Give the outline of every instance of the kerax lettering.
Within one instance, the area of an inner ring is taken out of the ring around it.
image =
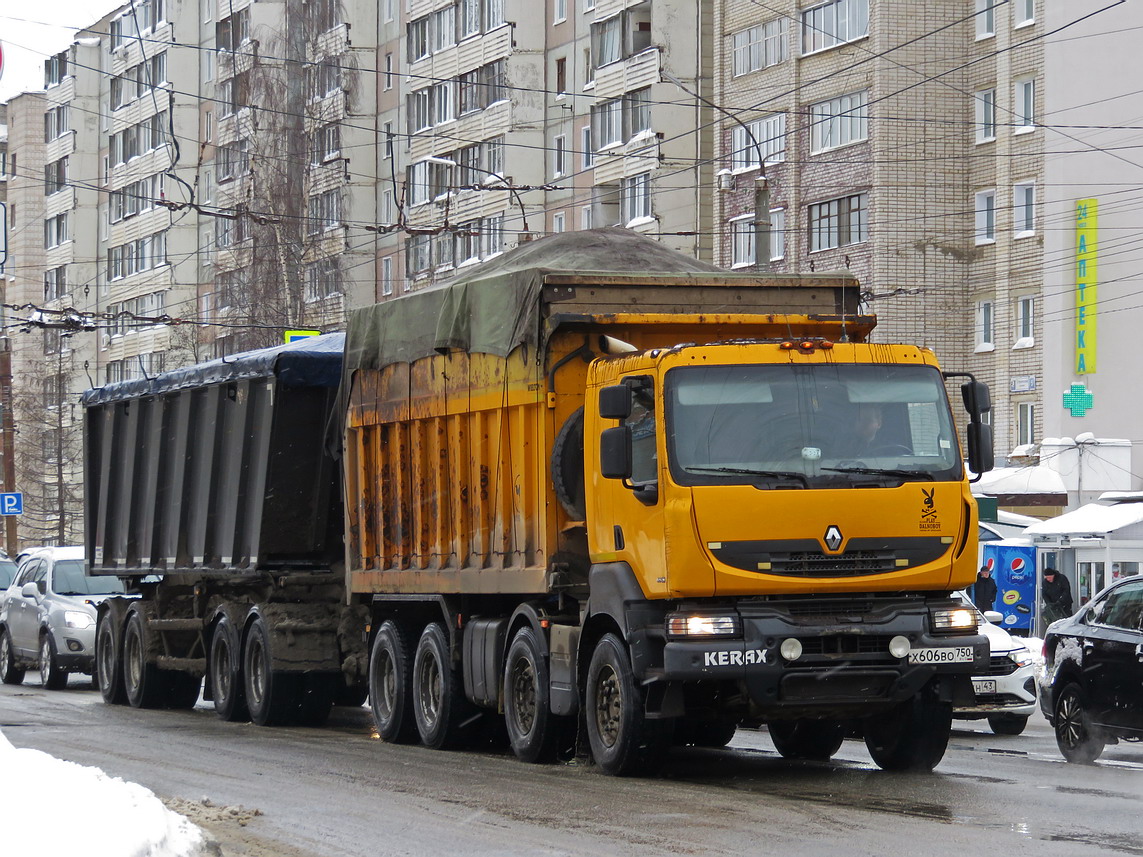
[[[708,667],[717,666],[763,664],[767,663],[767,651],[762,649],[753,649],[744,651],[731,651],[709,652],[704,653],[704,666]]]

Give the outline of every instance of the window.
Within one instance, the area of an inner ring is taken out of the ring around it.
[[[504,15],[504,0],[484,0],[483,8],[484,14],[484,27],[485,31],[489,31],[506,23]]]
[[[48,302],[60,299],[66,294],[67,289],[66,266],[61,266],[44,271],[44,300]]]
[[[396,13],[396,0],[383,0],[383,5],[384,9],[383,14],[383,18],[386,23],[391,22],[395,19]]]
[[[215,41],[218,49],[234,52],[250,40],[249,28],[250,12],[248,7],[237,11],[216,23],[215,30]]]
[[[485,258],[502,252],[504,248],[503,215],[493,215],[482,219],[481,226],[482,256]]]
[[[753,265],[756,260],[756,228],[753,213],[730,221],[732,253],[731,263],[733,267]]]
[[[69,118],[69,106],[64,104],[46,110],[44,115],[45,125],[45,142],[50,142],[64,135],[70,131]]]
[[[811,132],[811,152],[815,153],[861,141],[868,139],[867,92],[861,91],[814,104],[810,108]]]
[[[340,271],[336,257],[331,257],[308,264],[306,270],[306,292],[307,300],[313,301],[322,299],[341,292],[341,284]]]
[[[210,142],[213,140],[214,132],[214,117],[213,112],[208,110],[204,114],[204,142]]]
[[[553,214],[552,225],[552,233],[563,233],[565,230],[565,213],[560,212]]]
[[[439,125],[451,121],[455,118],[456,107],[454,93],[454,81],[445,81],[431,86],[431,102],[432,124]]]
[[[770,210],[770,261],[783,260],[785,245],[785,209],[779,208]]]
[[[385,122],[383,126],[383,135],[385,140],[384,147],[384,159],[390,159],[393,157],[393,149],[394,151],[392,124],[391,122]]]
[[[868,0],[834,0],[825,4],[802,11],[802,54],[808,54],[861,38],[868,34]]]
[[[432,87],[427,87],[410,93],[408,97],[408,129],[411,134],[430,128],[432,124],[430,108],[431,98],[430,94]]]
[[[553,0],[553,4],[554,8],[553,13],[553,23],[561,23],[567,20],[567,0]]]
[[[498,101],[503,100],[506,96],[503,84],[504,76],[504,65],[502,60],[481,67],[473,71],[459,75],[457,82],[459,90],[459,109],[461,115],[485,108]]]
[[[631,139],[651,130],[650,89],[646,87],[628,93],[623,96],[623,108],[626,139]]]
[[[785,115],[781,113],[746,123],[746,127],[735,125],[732,129],[731,169],[735,171],[754,169],[758,167],[758,148],[761,147],[762,157],[767,163],[783,161],[785,153]]]
[[[213,81],[215,70],[215,53],[209,50],[205,50],[200,53],[202,64],[202,78],[204,83]]]
[[[553,140],[553,176],[557,178],[565,175],[567,171],[566,150],[566,137],[563,135],[557,135]]]
[[[407,56],[411,63],[429,56],[429,17],[427,16],[410,22],[407,27]]]
[[[995,35],[995,7],[998,0],[976,0],[976,38],[981,39],[990,37]]]
[[[809,218],[810,252],[846,246],[867,240],[867,194],[861,193],[810,205],[808,210]]]
[[[61,245],[69,240],[68,225],[68,216],[66,212],[44,219],[44,248],[52,248]]]
[[[561,57],[556,59],[555,64],[555,73],[557,97],[561,96],[566,93],[567,89],[566,64],[566,58]]]
[[[1034,23],[1035,15],[1035,0],[1014,0],[1014,22],[1016,27],[1021,27]]]
[[[315,101],[337,92],[341,86],[341,66],[335,63],[324,63],[306,67],[307,87],[308,96],[310,101]]]
[[[650,47],[651,27],[651,3],[644,3],[623,10],[604,21],[596,21],[591,24],[591,51],[596,69],[635,55]]]
[[[67,75],[67,52],[66,50],[51,57],[44,61],[45,75],[45,89],[59,85]]]
[[[68,160],[67,156],[45,165],[45,195],[51,195],[61,191],[67,187]]]
[[[385,58],[384,88],[386,91],[393,89],[393,57],[392,53],[386,53]]]
[[[623,142],[622,111],[622,102],[619,98],[600,103],[593,107],[593,121],[597,143],[598,151]]]
[[[623,223],[628,224],[635,220],[651,217],[650,178],[650,173],[643,173],[632,177],[622,179],[620,185],[620,196],[621,218]]]
[[[733,34],[732,38],[733,58],[733,73],[736,77],[780,63],[787,58],[787,48],[784,21],[780,18],[766,23],[751,27]]]
[[[394,290],[393,277],[393,256],[382,257],[381,274],[381,294],[384,296],[391,296]]]
[[[450,5],[433,13],[431,17],[432,52],[437,52],[456,44],[456,5]]]
[[[341,195],[339,189],[334,189],[309,197],[307,209],[307,234],[314,235],[327,230],[338,228],[341,224]]]
[[[996,237],[995,220],[995,191],[989,190],[975,194],[975,241],[977,245],[993,243]]]
[[[1035,299],[1034,295],[1025,295],[1017,298],[1016,305],[1016,333],[1017,341],[1013,348],[1024,348],[1034,346],[1034,321]]]
[[[1034,235],[1034,219],[1035,185],[1031,182],[1019,183],[1014,186],[1013,210],[1014,214],[1014,232],[1018,238]]]
[[[1023,445],[1034,444],[1036,440],[1035,423],[1035,404],[1030,402],[1019,402],[1017,406],[1016,431],[1016,445]]]
[[[340,0],[310,0],[306,5],[307,16],[312,24],[311,32],[323,33],[338,27],[342,23],[341,8]]]
[[[152,32],[166,22],[165,9],[165,0],[143,0],[135,5],[136,11],[142,32]]]
[[[407,189],[409,202],[414,205],[426,203],[430,200],[429,187],[429,163],[422,161],[413,164],[408,168]]]
[[[393,212],[393,192],[389,190],[384,190],[382,196],[381,214],[383,225],[390,225],[394,223]]]
[[[219,147],[216,154],[217,168],[217,181],[221,183],[231,180],[240,175],[244,174],[248,171],[249,163],[248,140],[239,140],[234,143]]]
[[[592,130],[590,125],[585,125],[581,130],[581,154],[582,158],[581,165],[583,169],[591,168],[594,162],[593,158],[592,139]]]
[[[581,230],[588,230],[593,228],[593,210],[592,206],[588,205],[581,208]]]
[[[338,156],[340,152],[340,124],[335,122],[324,125],[315,132],[312,143],[311,163],[316,165],[324,163]]]
[[[974,98],[975,109],[976,139],[977,143],[987,142],[996,140],[996,94],[995,89],[987,89],[976,92]]]
[[[1033,77],[1016,81],[1014,97],[1015,133],[1026,133],[1034,130],[1035,118],[1035,82]]]
[[[992,351],[995,347],[994,318],[994,305],[991,299],[977,302],[976,311],[976,352]]]
[[[481,0],[460,0],[460,23],[459,21],[461,39],[481,33]]]
[[[208,23],[212,20],[212,16],[215,0],[202,0],[202,20],[204,23]]]

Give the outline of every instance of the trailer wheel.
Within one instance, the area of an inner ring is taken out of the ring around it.
[[[381,739],[390,743],[411,743],[418,738],[416,716],[413,709],[412,668],[409,642],[403,626],[392,620],[386,620],[378,630],[373,643],[369,665],[369,697],[376,728]]]
[[[659,760],[670,738],[670,721],[648,721],[645,716],[643,692],[636,682],[626,646],[616,635],[607,632],[597,643],[588,668],[586,695],[587,732],[593,758],[605,773],[616,776],[630,775],[646,770]]]
[[[227,616],[223,614],[217,621],[211,638],[210,659],[210,680],[214,709],[219,718],[228,722],[246,721],[250,719],[245,697],[244,678],[241,666],[241,650],[239,633]]]
[[[835,755],[842,745],[844,738],[844,730],[840,721],[832,720],[815,720],[802,719],[791,721],[776,721],[768,725],[768,730],[775,748],[783,758],[827,761]]]
[[[583,439],[584,411],[581,407],[570,415],[561,427],[554,441],[551,456],[551,468],[552,484],[558,500],[573,520],[582,521],[586,516],[584,477],[584,462]]]
[[[252,722],[260,726],[273,726],[287,724],[293,717],[299,703],[298,674],[272,670],[270,634],[262,617],[256,617],[251,623],[247,631],[243,662],[245,696]]]
[[[523,626],[515,635],[509,648],[504,668],[503,689],[504,716],[512,750],[520,760],[529,763],[550,761],[555,755],[557,741],[563,732],[566,718],[559,717],[551,713],[548,663],[542,654],[534,630],[529,626]]]
[[[127,701],[133,708],[159,708],[164,702],[163,693],[166,688],[166,683],[157,666],[147,661],[147,645],[145,621],[142,615],[136,611],[131,611],[128,615],[123,638],[122,659],[123,680]]]
[[[425,628],[417,644],[413,667],[413,705],[417,729],[423,744],[432,749],[452,749],[461,745],[463,724],[470,711],[463,689],[463,681],[459,672],[452,667],[446,630],[440,624],[433,622]]]
[[[127,700],[123,679],[122,664],[120,649],[120,628],[116,611],[109,611],[101,615],[97,629],[95,651],[95,679],[105,704],[123,705]]]
[[[934,696],[925,691],[900,704],[887,713],[870,717],[864,721],[864,732],[867,748],[874,762],[883,769],[894,771],[931,771],[940,761],[947,747],[952,725],[952,708],[950,703],[940,701]]]
[[[17,667],[9,633],[5,627],[0,635],[0,682],[9,685],[18,685],[22,683],[25,677],[26,671]]]

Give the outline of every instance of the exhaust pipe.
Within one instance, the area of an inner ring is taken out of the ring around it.
[[[636,346],[622,340],[606,335],[599,335],[599,348],[604,354],[613,355],[635,352],[639,350]]]

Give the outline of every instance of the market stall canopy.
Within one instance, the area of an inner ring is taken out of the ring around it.
[[[1025,536],[1034,537],[1066,536],[1070,538],[1103,538],[1113,533],[1126,539],[1143,538],[1143,502],[1122,502],[1109,505],[1102,503],[1089,503],[1077,509],[1054,518],[1031,525],[1024,532]]]

